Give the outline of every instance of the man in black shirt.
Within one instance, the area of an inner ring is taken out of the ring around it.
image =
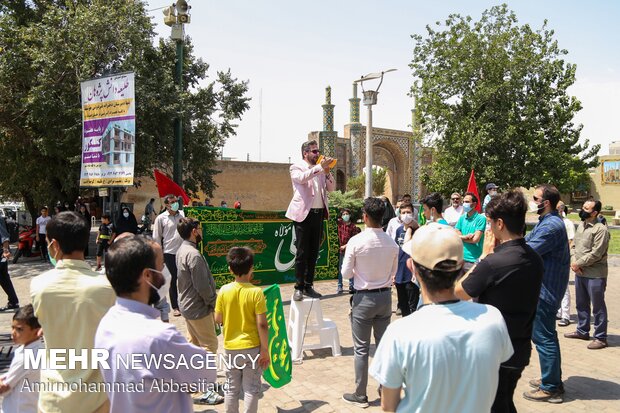
[[[517,412],[512,400],[515,387],[524,369],[530,362],[532,327],[536,311],[544,270],[542,258],[527,244],[522,236],[527,208],[527,203],[521,191],[512,190],[493,198],[488,204],[485,212],[490,220],[491,229],[495,237],[500,243],[492,252],[481,261],[457,284],[456,295],[464,300],[476,296],[478,302],[492,305],[499,309],[505,320],[514,350],[513,356],[500,366],[498,388],[491,412]]]

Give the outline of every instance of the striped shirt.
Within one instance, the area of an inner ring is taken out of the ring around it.
[[[557,211],[553,211],[539,218],[539,222],[529,234],[525,238],[528,245],[534,249],[543,259],[544,267],[544,273],[540,295],[540,299],[552,305],[559,306],[566,290],[568,284],[570,260],[570,255],[565,225],[559,216]]]

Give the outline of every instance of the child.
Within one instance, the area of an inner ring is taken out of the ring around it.
[[[402,225],[396,229],[395,236],[395,241],[399,247],[398,266],[394,281],[397,290],[398,306],[403,317],[407,316],[416,310],[418,303],[420,292],[418,285],[414,282],[412,272],[407,266],[407,262],[409,255],[402,250],[402,245],[406,242],[411,239],[413,233],[418,226],[413,215],[413,207],[411,203],[403,202],[400,207],[400,217]]]
[[[338,281],[337,294],[343,294],[343,281],[341,271],[342,264],[347,243],[355,235],[362,231],[359,229],[351,219],[351,211],[347,208],[343,208],[341,214],[341,219],[338,220],[337,225],[339,241],[340,245],[339,254]],[[354,289],[353,277],[349,281],[349,293],[353,295]]]
[[[36,413],[39,393],[34,390],[22,389],[23,386],[37,385],[40,380],[40,369],[24,369],[24,349],[32,350],[36,354],[39,350],[43,350],[44,346],[39,337],[40,325],[34,314],[33,306],[29,304],[17,310],[13,317],[12,326],[12,340],[20,346],[14,351],[14,355],[7,373],[0,377],[0,395],[4,396],[1,412],[6,413],[18,412],[23,413]]]
[[[268,326],[266,318],[266,301],[261,289],[251,284],[251,280],[253,268],[253,252],[247,247],[232,247],[229,252],[227,258],[229,269],[235,276],[235,281],[223,286],[220,290],[216,301],[215,312],[215,323],[223,324],[224,344],[225,353],[233,360],[239,355],[245,356],[245,367],[241,369],[232,367],[226,371],[227,383],[228,387],[225,392],[225,405],[226,411],[238,412],[238,403],[241,387],[244,391],[245,412],[258,412],[258,399],[262,393],[261,388],[261,378],[262,370],[268,366],[270,361],[268,350]],[[248,356],[254,359],[258,356],[258,366],[252,364]]]
[[[110,222],[110,216],[107,214],[103,214],[101,218],[102,222],[99,228],[96,243],[97,241],[97,264],[96,271],[100,271],[102,266],[101,264],[103,255],[107,250],[109,246],[113,241],[116,236],[114,226]]]

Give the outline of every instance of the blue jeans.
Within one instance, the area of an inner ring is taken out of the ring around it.
[[[543,300],[539,300],[533,325],[532,340],[536,347],[539,356],[539,360],[541,368],[541,377],[542,383],[540,389],[550,392],[555,392],[559,390],[562,383],[561,376],[561,357],[559,343],[556,330],[556,319],[557,305],[553,305]]]

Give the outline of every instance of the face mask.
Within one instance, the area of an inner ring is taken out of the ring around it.
[[[584,221],[590,218],[591,218],[591,213],[583,210],[579,211],[579,216],[582,222],[583,221]]]
[[[346,214],[344,214],[343,213],[342,218],[344,222],[349,222],[350,218],[350,216]]]
[[[147,282],[152,288],[149,299],[149,305],[155,304],[167,296],[168,294],[171,282],[171,275],[167,268],[164,265],[164,270],[160,271],[150,268],[148,270],[162,275],[164,279],[164,283],[158,288],[148,281]]]
[[[179,210],[179,206],[178,202],[175,202],[171,204],[170,209],[175,212]]]
[[[539,204],[534,201],[530,201],[529,200],[528,205],[529,212],[534,212],[540,215],[544,209],[544,203]]]
[[[466,213],[470,212],[472,209],[472,204],[470,203],[463,203],[463,208]]]
[[[127,218],[129,217],[129,213],[128,212],[124,212],[123,215],[126,219]]]
[[[497,191],[495,190],[490,190],[489,193],[490,196],[494,196],[497,195]]]
[[[413,214],[407,213],[403,214],[401,214],[401,220],[405,225],[410,224],[413,220]]]
[[[222,204],[222,208],[227,208],[227,204]]]

